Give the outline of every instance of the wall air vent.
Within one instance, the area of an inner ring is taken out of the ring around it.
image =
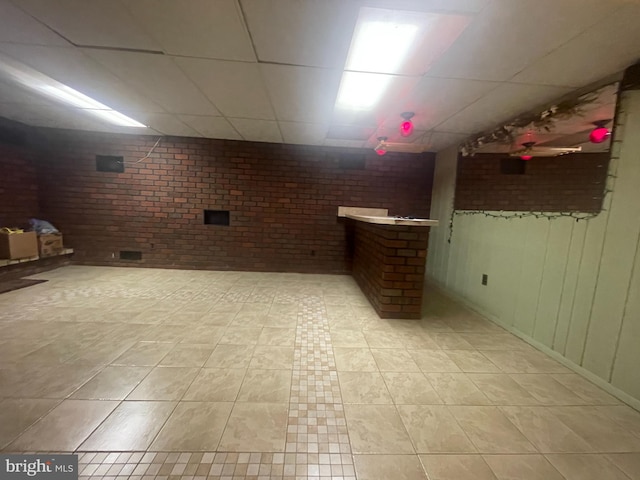
[[[204,225],[213,225],[230,226],[230,212],[223,210],[204,210]]]
[[[124,158],[121,156],[116,156],[96,155],[96,170],[100,172],[123,173],[124,171]]]
[[[138,261],[142,260],[142,252],[140,251],[120,251],[119,254],[119,259],[121,260]]]

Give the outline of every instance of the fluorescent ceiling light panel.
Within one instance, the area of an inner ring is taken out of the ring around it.
[[[360,11],[348,55],[336,105],[337,109],[354,110],[372,110],[383,97],[392,79],[391,75],[422,76],[429,68],[451,45],[455,41],[470,22],[470,16],[454,15],[363,7]]]
[[[389,75],[354,72],[344,72],[341,83],[338,95],[337,103],[340,108],[352,110],[368,110],[374,107],[379,101],[386,90],[391,80]]]
[[[400,68],[406,55],[411,48],[419,28],[416,24],[379,21],[365,21],[359,23],[349,54],[345,70],[364,72],[379,72],[384,69],[388,73],[394,73]]]
[[[121,113],[116,111],[96,100],[35,70],[4,55],[0,54],[0,76],[4,76],[28,88],[59,102],[69,105],[98,117],[112,124],[119,126],[142,128],[147,128],[143,124]]]
[[[101,109],[83,109],[83,110],[96,116],[112,124],[125,127],[146,128],[146,126],[135,120],[117,111],[111,109],[107,110]]]
[[[31,85],[27,85],[41,93],[54,99],[82,109],[94,109],[107,110],[109,107],[65,85],[56,86],[48,84],[43,84],[41,85],[32,83]]]
[[[469,16],[362,7],[359,14],[344,70],[365,72],[410,75],[423,75],[433,62],[442,55],[461,34],[470,22]]]

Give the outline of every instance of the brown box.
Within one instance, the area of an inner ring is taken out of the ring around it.
[[[49,234],[38,235],[38,240],[39,252],[41,257],[47,257],[57,255],[63,250],[63,239],[62,234],[58,233],[53,233]]]
[[[11,259],[18,259],[34,257],[38,257],[38,244],[36,234],[35,232],[12,233],[0,232],[0,258]]]

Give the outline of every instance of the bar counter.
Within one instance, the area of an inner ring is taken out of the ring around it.
[[[353,252],[352,274],[359,286],[381,318],[420,319],[421,315],[428,237],[430,227],[439,225],[437,220],[384,216],[346,214],[352,234]]]

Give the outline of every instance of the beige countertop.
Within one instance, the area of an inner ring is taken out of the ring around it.
[[[438,220],[424,219],[419,218],[413,219],[389,216],[380,216],[362,215],[346,214],[345,217],[351,219],[368,223],[383,225],[421,226],[429,226],[431,227],[440,225]]]

